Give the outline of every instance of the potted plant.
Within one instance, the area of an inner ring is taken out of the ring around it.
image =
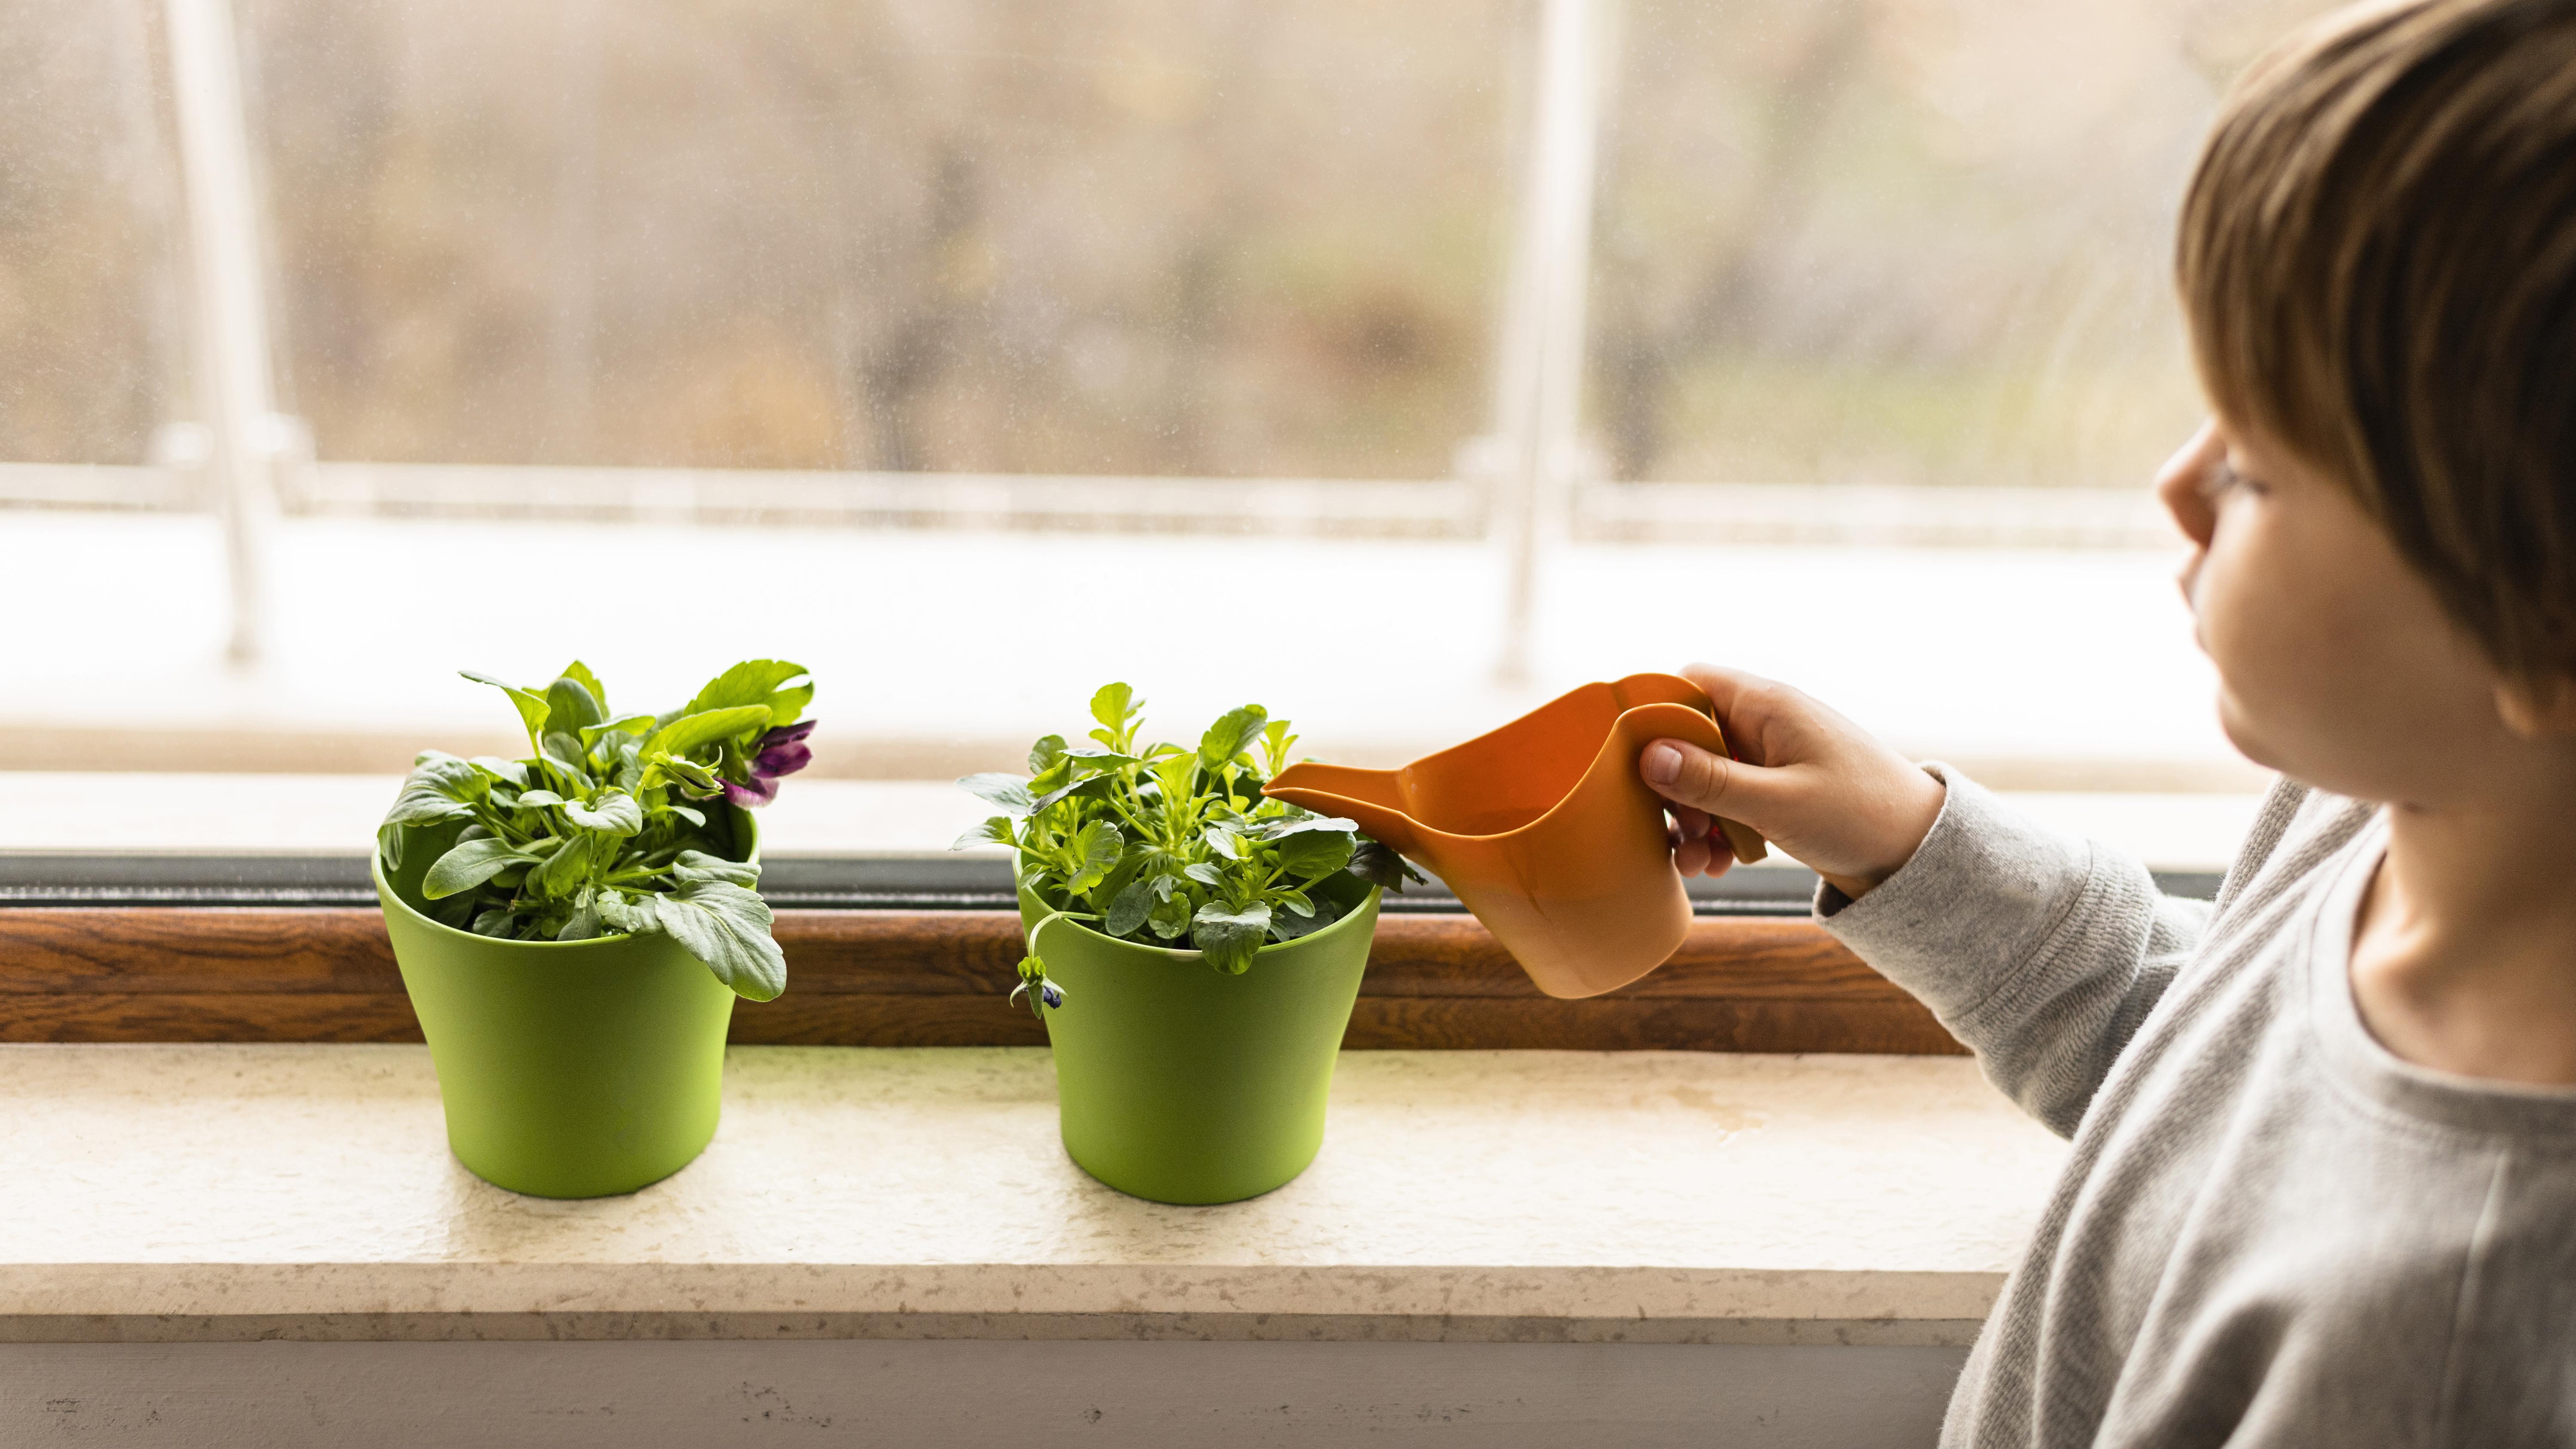
[[[757,833],[748,810],[774,799],[779,778],[807,764],[811,686],[801,665],[761,659],[734,665],[683,707],[663,714],[613,714],[599,679],[577,661],[540,692],[467,673],[508,693],[525,727],[531,754],[518,760],[423,752],[380,829],[373,871],[398,965],[432,1053],[453,1152],[472,1172],[502,1187],[543,1197],[592,1197],[633,1191],[687,1166],[712,1138],[718,1115],[723,1045],[736,997],[766,1002],[784,990],[785,968],[758,885]]]
[[[1401,859],[1342,818],[1322,816],[1262,793],[1296,741],[1288,726],[1250,704],[1221,716],[1193,748],[1139,742],[1140,705],[1123,682],[1095,694],[1087,746],[1050,734],[1031,749],[1028,775],[972,775],[959,783],[1004,811],[961,837],[956,848],[995,842],[1017,850],[1019,902],[1029,945],[1018,988],[1045,1024],[1058,1073],[1061,1136],[1073,1160],[1104,1183],[1143,1198],[1190,1205],[1231,1201],[1267,1192],[1301,1173],[1320,1149],[1330,1078],[1369,952],[1381,891],[1411,875]]]

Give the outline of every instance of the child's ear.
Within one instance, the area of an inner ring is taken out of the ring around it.
[[[2511,733],[2531,741],[2576,736],[2576,679],[2560,674],[2540,679],[2499,679],[2494,695],[2498,716]]]

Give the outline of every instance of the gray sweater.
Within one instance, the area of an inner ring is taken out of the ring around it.
[[[1829,930],[1931,1007],[2006,1094],[2074,1144],[2070,1162],[1965,1367],[1942,1434],[1944,1446],[2554,1446],[2576,1445],[2576,1091],[2520,1088],[2415,1068],[2380,1048],[2355,1013],[2347,973],[2354,916],[2387,834],[2377,808],[2285,785],[2272,794],[2215,904],[2160,896],[2145,868],[2117,851],[2034,828],[1964,777],[1933,767],[1950,785],[1943,813],[1912,862],[1856,903],[1827,888],[1817,906]]]

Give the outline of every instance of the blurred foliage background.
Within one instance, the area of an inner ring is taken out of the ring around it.
[[[1531,0],[553,0],[235,0],[268,221],[281,405],[310,419],[324,459],[1364,478],[1447,477],[1460,444],[1492,427],[1491,366],[1535,29]],[[1642,480],[2129,486],[2144,476],[2199,412],[2168,290],[2171,216],[2193,153],[2227,79],[2317,0],[1624,0],[1600,154],[1586,422],[1607,476]],[[138,462],[155,426],[187,415],[177,177],[158,7],[147,0],[1,0],[0,459]]]

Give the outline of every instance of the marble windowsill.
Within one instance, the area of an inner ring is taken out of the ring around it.
[[[1129,1337],[1963,1344],[1987,1310],[2064,1151],[1956,1059],[1647,1053],[1355,1052],[1342,1057],[1324,1153],[1302,1178],[1259,1200],[1213,1208],[1165,1207],[1122,1196],[1082,1174],[1057,1144],[1051,1063],[1042,1049],[734,1048],[723,1125],[707,1154],[676,1177],[625,1198],[563,1203],[520,1197],[475,1180],[445,1150],[434,1075],[418,1046],[0,1046],[0,1340],[245,1338]]]

